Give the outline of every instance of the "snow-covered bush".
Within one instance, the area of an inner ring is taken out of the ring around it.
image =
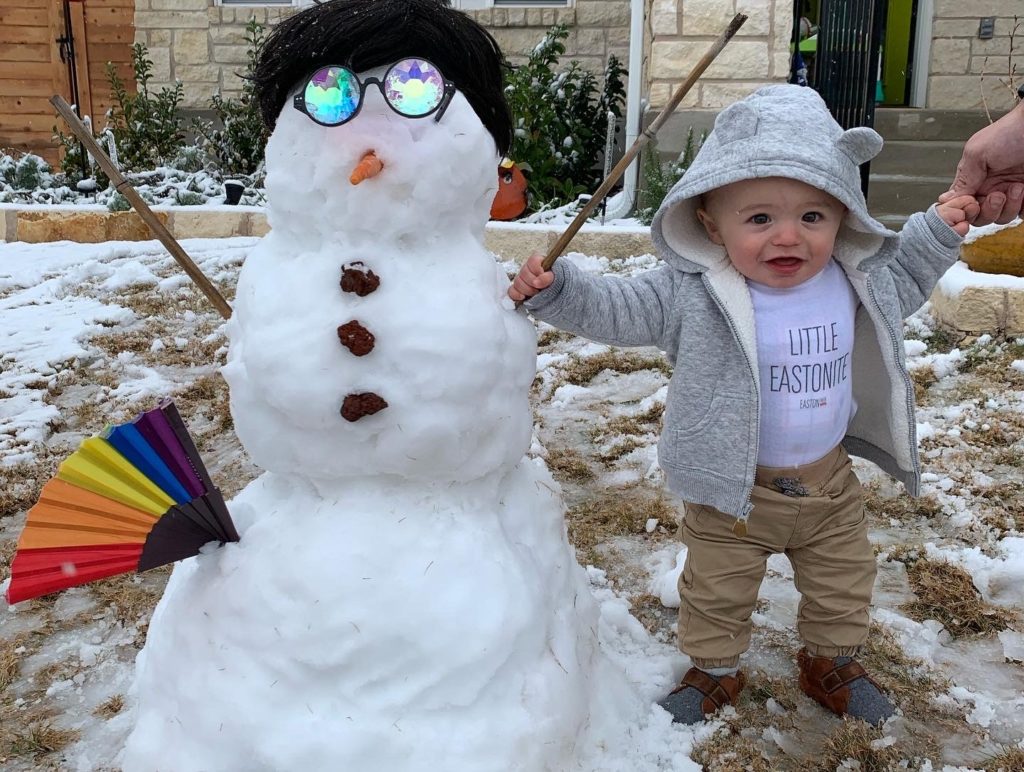
[[[669,190],[675,185],[692,162],[704,139],[704,134],[697,138],[691,125],[688,131],[684,149],[676,159],[665,162],[660,156],[656,142],[649,143],[644,149],[642,155],[642,178],[637,194],[636,218],[645,224],[649,225]]]
[[[602,87],[594,75],[573,60],[565,70],[557,71],[560,56],[564,54],[568,28],[563,24],[552,27],[530,54],[526,63],[511,70],[506,79],[505,93],[512,114],[515,133],[510,156],[527,174],[532,208],[556,206],[575,200],[581,193],[593,192],[602,180],[601,160],[605,149],[609,111],[620,119],[625,97],[623,78],[625,72],[615,55],[609,57]]]
[[[227,175],[243,174],[248,175],[255,173],[262,162],[268,135],[255,99],[252,79],[258,52],[265,38],[263,26],[252,17],[246,27],[246,38],[248,46],[246,71],[242,76],[243,88],[239,99],[225,99],[219,94],[214,94],[211,100],[211,107],[216,114],[222,128],[217,128],[209,122],[197,120],[194,125],[195,131],[203,138],[202,147],[221,172]]]
[[[26,153],[15,163],[11,183],[14,188],[20,190],[30,190],[47,186],[52,180],[50,165],[38,155]]]

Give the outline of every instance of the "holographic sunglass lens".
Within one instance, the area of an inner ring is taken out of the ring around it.
[[[346,68],[334,66],[322,68],[314,73],[308,81],[304,93],[304,99],[307,112],[317,122],[328,125],[338,125],[350,119],[355,113],[359,105],[360,95],[359,83],[354,74]]]
[[[429,114],[440,105],[444,97],[444,78],[438,69],[427,61],[419,59],[406,59],[395,64],[389,69],[385,78],[384,89],[386,99],[397,112],[408,117],[419,117]]]

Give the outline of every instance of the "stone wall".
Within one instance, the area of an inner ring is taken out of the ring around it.
[[[151,86],[158,89],[180,79],[184,87],[183,107],[191,109],[207,109],[211,95],[218,92],[227,98],[239,96],[241,84],[238,74],[246,69],[245,26],[252,17],[268,28],[297,10],[289,7],[219,6],[212,0],[136,0],[136,41],[146,44],[154,64]],[[542,39],[546,30],[556,23],[565,23],[570,27],[563,62],[576,59],[593,72],[601,72],[609,55],[613,53],[628,67],[629,0],[577,0],[574,6],[541,8],[511,7],[469,11],[470,15],[491,31],[512,62],[517,62]]]
[[[927,107],[941,109],[978,109],[987,106],[993,112],[1006,110],[1013,105],[1012,91],[1001,81],[1008,81],[1008,61],[1014,24],[1013,14],[1017,14],[1022,24],[1018,27],[1014,47],[1018,71],[1016,86],[1024,82],[1024,4],[1019,0],[934,0],[934,7]],[[978,39],[980,17],[996,17],[995,36],[988,40]]]
[[[723,51],[683,102],[681,107],[716,111],[767,83],[786,81],[789,69],[789,43],[792,32],[792,0],[653,0],[649,17],[651,42],[649,71],[651,107],[663,106],[694,65],[738,12],[745,12],[749,18],[736,36]]]
[[[183,108],[208,109],[211,95],[219,92],[226,98],[240,95],[242,85],[237,73],[244,72],[247,62],[245,26],[252,17],[265,26],[271,26],[296,10],[289,7],[250,7],[216,6],[213,0],[135,0],[135,40],[146,45],[154,65],[150,86],[157,89],[179,80],[183,83],[184,93]]]

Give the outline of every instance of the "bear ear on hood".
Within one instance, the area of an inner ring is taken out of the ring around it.
[[[738,102],[729,106],[717,116],[714,126],[714,133],[720,145],[728,144],[739,140],[748,139],[756,135],[759,122],[757,111],[752,107],[744,102]]]
[[[836,146],[858,166],[871,160],[881,151],[883,144],[881,136],[871,128],[863,127],[856,127],[846,131],[837,139]]]

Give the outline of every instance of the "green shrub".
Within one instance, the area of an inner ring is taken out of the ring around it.
[[[152,64],[145,45],[137,42],[132,49],[132,65],[138,89],[136,93],[129,92],[119,77],[113,64],[109,62],[105,71],[116,101],[108,113],[108,126],[114,135],[119,163],[122,170],[140,171],[153,169],[164,164],[176,155],[185,142],[185,131],[178,109],[183,97],[183,89],[180,81],[172,88],[165,87],[157,92],[151,92],[148,86],[152,73]]]
[[[515,132],[510,158],[526,170],[532,209],[562,205],[574,200],[582,193],[593,192],[602,180],[600,161],[605,147],[609,111],[620,119],[625,98],[623,79],[625,72],[616,56],[609,57],[602,88],[595,76],[573,60],[566,69],[556,71],[560,56],[565,53],[564,39],[569,35],[566,25],[552,26],[541,42],[529,55],[526,64],[511,69],[506,79],[505,93],[512,113]]]
[[[252,82],[257,54],[265,37],[263,26],[252,17],[246,27],[246,39],[248,44],[247,69],[242,76],[243,82],[242,94],[239,99],[225,99],[219,94],[212,95],[211,106],[223,128],[215,128],[210,122],[196,121],[194,125],[196,132],[203,138],[202,147],[224,175],[252,175],[262,162],[268,136],[255,99]]]
[[[47,186],[52,180],[50,167],[45,160],[37,155],[26,153],[15,163],[11,183],[15,189],[28,190]]]
[[[641,183],[637,190],[636,217],[644,224],[649,225],[669,190],[675,185],[692,162],[704,139],[703,134],[699,139],[695,137],[694,129],[690,126],[683,150],[675,160],[666,162],[662,161],[655,141],[650,142],[642,151]]]
[[[120,191],[115,191],[107,203],[108,210],[112,212],[126,212],[132,210],[132,206],[126,197]]]

